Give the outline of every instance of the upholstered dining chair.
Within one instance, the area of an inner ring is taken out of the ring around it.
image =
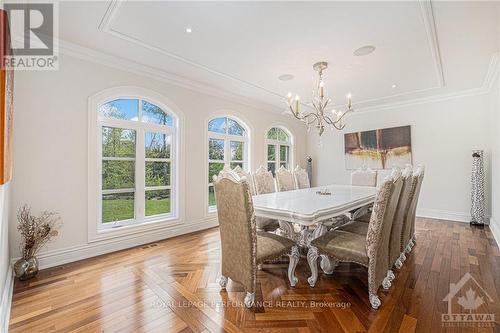
[[[376,187],[377,183],[377,171],[372,170],[368,168],[369,169],[357,169],[351,173],[351,185],[356,186],[363,186]],[[350,219],[368,223],[370,219],[372,205],[368,205],[351,212]]]
[[[272,172],[266,169],[261,165],[256,171],[253,175],[254,182],[256,194],[264,194],[276,192],[275,181]]]
[[[403,263],[400,261],[401,245],[401,240],[404,221],[408,212],[409,206],[409,200],[412,188],[412,167],[409,163],[402,172],[402,187],[391,231],[389,247],[389,258],[388,277],[390,281],[394,280],[395,276],[393,269],[393,267],[400,269]]]
[[[299,189],[309,188],[311,187],[309,178],[308,174],[306,170],[301,168],[298,164],[293,172],[293,174],[295,181],[296,188]]]
[[[412,176],[412,191],[410,195],[410,199],[408,211],[407,215],[403,223],[403,227],[401,241],[401,254],[400,258],[403,263],[406,259],[406,254],[410,253],[415,243],[415,228],[416,210],[420,193],[421,187],[423,181],[425,170],[424,165],[418,165]]]
[[[408,197],[410,192],[412,171],[411,165],[407,165],[401,174],[401,177],[397,181],[394,195],[391,198],[391,205],[396,205],[390,233],[388,257],[388,263],[387,278],[383,283],[384,288],[388,289],[391,285],[395,277],[394,271],[392,269],[395,264],[398,269],[401,267],[399,259],[400,255],[401,232],[404,218],[408,208]],[[361,223],[365,221],[354,221],[341,227],[337,230],[356,233],[362,235],[366,235],[368,231],[368,223]],[[399,167],[394,166],[391,173],[395,174],[398,173]],[[401,188],[399,191],[399,197],[397,194],[399,185]]]
[[[356,186],[367,186],[376,187],[377,183],[377,171],[376,171],[369,169],[357,169],[351,173],[351,185]]]
[[[275,193],[275,182],[272,173],[261,166],[257,170],[253,175],[253,182],[255,189],[255,194],[259,195],[260,194]],[[279,224],[278,220],[261,217],[256,217],[257,229],[259,231],[263,231],[272,232],[279,228]]]
[[[256,231],[256,226],[252,198],[250,193],[249,184],[246,178],[241,178],[233,172],[227,172],[214,177],[214,186],[221,239],[222,265],[222,275],[219,281],[220,285],[224,290],[228,282],[228,278],[243,285],[247,293],[243,303],[248,307],[253,306],[255,299],[257,272],[257,266],[266,261],[276,259],[284,255],[288,255],[290,259],[288,270],[288,276],[291,286],[295,286],[298,281],[295,275],[295,269],[299,259],[299,253],[298,248],[294,242],[289,239],[274,234]]]
[[[386,289],[390,287],[390,282],[387,277],[388,256],[390,233],[402,185],[400,169],[394,169],[391,175],[387,177],[378,189],[366,235],[338,230],[332,230],[311,242],[307,256],[308,261],[312,271],[308,281],[311,286],[315,285],[318,276],[317,263],[318,256],[323,254],[331,257],[337,262],[351,262],[360,264],[368,268],[368,284],[369,300],[372,307],[376,309],[382,304],[377,294],[380,284]]]
[[[249,173],[244,170],[238,165],[233,170],[240,178],[245,177],[246,177],[246,179],[249,184],[250,191],[252,195],[255,195],[256,193],[255,187],[254,185],[253,178],[250,173]]]
[[[287,170],[284,166],[280,166],[280,168],[276,171],[275,176],[276,174],[276,179],[277,191],[280,192],[288,191],[296,189],[294,176],[293,175],[291,171]]]

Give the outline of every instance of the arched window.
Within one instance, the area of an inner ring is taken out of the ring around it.
[[[290,169],[291,160],[292,144],[292,139],[289,131],[283,128],[279,127],[273,127],[268,131],[266,136],[267,152],[268,170],[274,173],[280,166],[284,166],[285,168]]]
[[[245,170],[248,170],[248,134],[245,126],[239,121],[231,117],[225,116],[210,119],[208,125],[208,203],[209,209],[215,209],[215,198],[213,184],[212,185],[213,176],[216,175],[223,169],[224,165],[228,165],[232,168],[239,166]]]
[[[97,105],[97,154],[100,161],[98,165],[98,188],[100,195],[98,206],[99,216],[98,229],[102,229],[172,218],[176,216],[176,205],[177,191],[175,177],[177,140],[176,133],[178,124],[176,116],[165,106],[153,101],[140,97],[127,97],[121,98],[114,98]]]

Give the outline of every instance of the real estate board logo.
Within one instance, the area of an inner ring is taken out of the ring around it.
[[[58,69],[58,50],[56,41],[58,33],[58,18],[57,3],[19,3],[5,3],[3,7],[8,19],[8,28],[4,33],[3,37],[10,41],[10,48],[4,56],[4,67],[20,70],[51,70]]]
[[[490,296],[470,273],[466,273],[457,283],[451,283],[449,292],[443,301],[448,302],[448,312],[442,315],[442,325],[446,327],[495,327],[495,314],[486,312],[487,303],[493,303],[493,299]]]

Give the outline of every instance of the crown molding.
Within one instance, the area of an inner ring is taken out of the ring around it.
[[[119,31],[112,28],[111,25],[119,10],[123,2],[119,0],[112,0],[101,22],[98,27],[100,31],[104,32],[152,51],[154,51],[171,58],[208,72],[240,84],[244,84],[245,85],[275,96],[278,98],[284,98],[281,94],[275,92],[264,87],[245,80],[240,79],[227,73],[221,72],[197,62],[188,59],[170,52],[165,49],[150,44]]]
[[[379,111],[404,107],[428,103],[438,102],[458,98],[480,95],[489,93],[493,88],[493,86],[500,73],[500,53],[494,53],[491,58],[490,63],[481,87],[468,89],[457,91],[418,98],[411,99],[395,102],[363,107],[357,107],[354,105],[356,112],[348,116],[353,116],[361,113]]]
[[[150,78],[176,86],[227,100],[232,102],[266,111],[283,113],[283,109],[274,105],[239,95],[235,93],[208,85],[194,80],[134,61],[88,48],[63,40],[58,40],[59,52],[74,57]],[[362,113],[404,107],[408,106],[442,101],[451,99],[478,95],[487,93],[491,90],[500,70],[500,53],[493,54],[488,69],[481,87],[417,98],[412,98],[390,103],[390,99],[442,88],[444,84],[444,78],[441,59],[434,21],[431,2],[427,0],[419,0],[421,12],[434,62],[438,84],[434,87],[397,94],[358,102],[354,104],[356,111],[352,116]],[[109,5],[99,25],[101,31],[119,35],[119,32],[111,32],[110,25],[122,3],[118,0],[112,0]],[[245,82],[229,76],[230,79],[245,83]],[[276,96],[282,98],[278,93],[270,92]],[[142,42],[134,40],[134,44]],[[364,108],[363,104],[371,104]],[[252,86],[259,89],[260,87],[250,84]],[[171,56],[163,51],[159,52]],[[267,92],[265,88],[260,89]],[[124,39],[124,36],[117,36]]]
[[[59,53],[90,62],[99,64],[127,72],[157,80],[172,85],[211,96],[216,97],[235,103],[265,111],[276,112],[282,112],[282,109],[273,105],[253,99],[249,98],[193,80],[149,66],[127,59],[85,47],[60,39],[54,42],[59,46]]]
[[[444,87],[445,83],[441,57],[438,39],[435,24],[432,5],[431,0],[419,0],[420,7],[423,20],[431,53],[434,61],[434,68],[438,83],[437,87],[439,88]]]
[[[270,90],[264,87],[236,77],[226,73],[218,71],[214,69],[170,52],[164,49],[145,42],[112,28],[111,26],[123,2],[119,0],[112,0],[99,25],[99,30],[121,39],[187,64],[218,76],[232,81],[261,91],[281,99],[285,97],[279,93]],[[397,97],[406,96],[438,89],[444,87],[445,82],[444,77],[440,52],[431,0],[418,0],[420,8],[420,12],[427,37],[427,38],[436,76],[436,85],[426,88],[407,91],[402,93],[389,95],[381,97],[359,101],[355,104],[361,105],[364,104],[383,103],[383,102]],[[343,106],[339,104],[333,106],[336,108]]]
[[[141,76],[143,76],[182,88],[212,96],[221,98],[231,102],[243,105],[265,111],[276,112],[283,114],[283,109],[270,104],[265,103],[220,89],[161,70],[133,61],[84,47],[59,39],[58,43],[60,53],[90,62],[99,64]],[[354,104],[356,112],[350,115],[351,117],[361,113],[385,110],[427,103],[437,102],[451,99],[485,94],[490,92],[497,77],[500,72],[500,53],[496,53],[492,55],[490,63],[481,87],[442,94],[437,94],[420,98],[409,99],[401,101],[389,103],[383,103],[366,107],[358,106],[362,102]]]

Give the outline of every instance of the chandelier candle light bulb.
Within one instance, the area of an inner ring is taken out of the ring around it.
[[[313,69],[318,72],[319,78],[318,77],[317,91],[313,91],[312,106],[315,110],[315,112],[301,113],[299,110],[299,96],[295,94],[295,104],[292,100],[292,93],[288,93],[287,98],[287,103],[289,110],[295,118],[302,121],[306,124],[308,129],[314,124],[318,131],[319,136],[321,136],[325,130],[325,126],[329,125],[333,129],[341,130],[346,126],[342,121],[346,114],[353,111],[352,104],[352,97],[350,93],[347,96],[347,110],[342,112],[340,111],[331,110],[336,119],[334,120],[325,112],[330,110],[329,106],[333,102],[326,96],[325,89],[325,84],[323,80],[323,71],[327,69],[328,63],[323,61],[313,65]]]

